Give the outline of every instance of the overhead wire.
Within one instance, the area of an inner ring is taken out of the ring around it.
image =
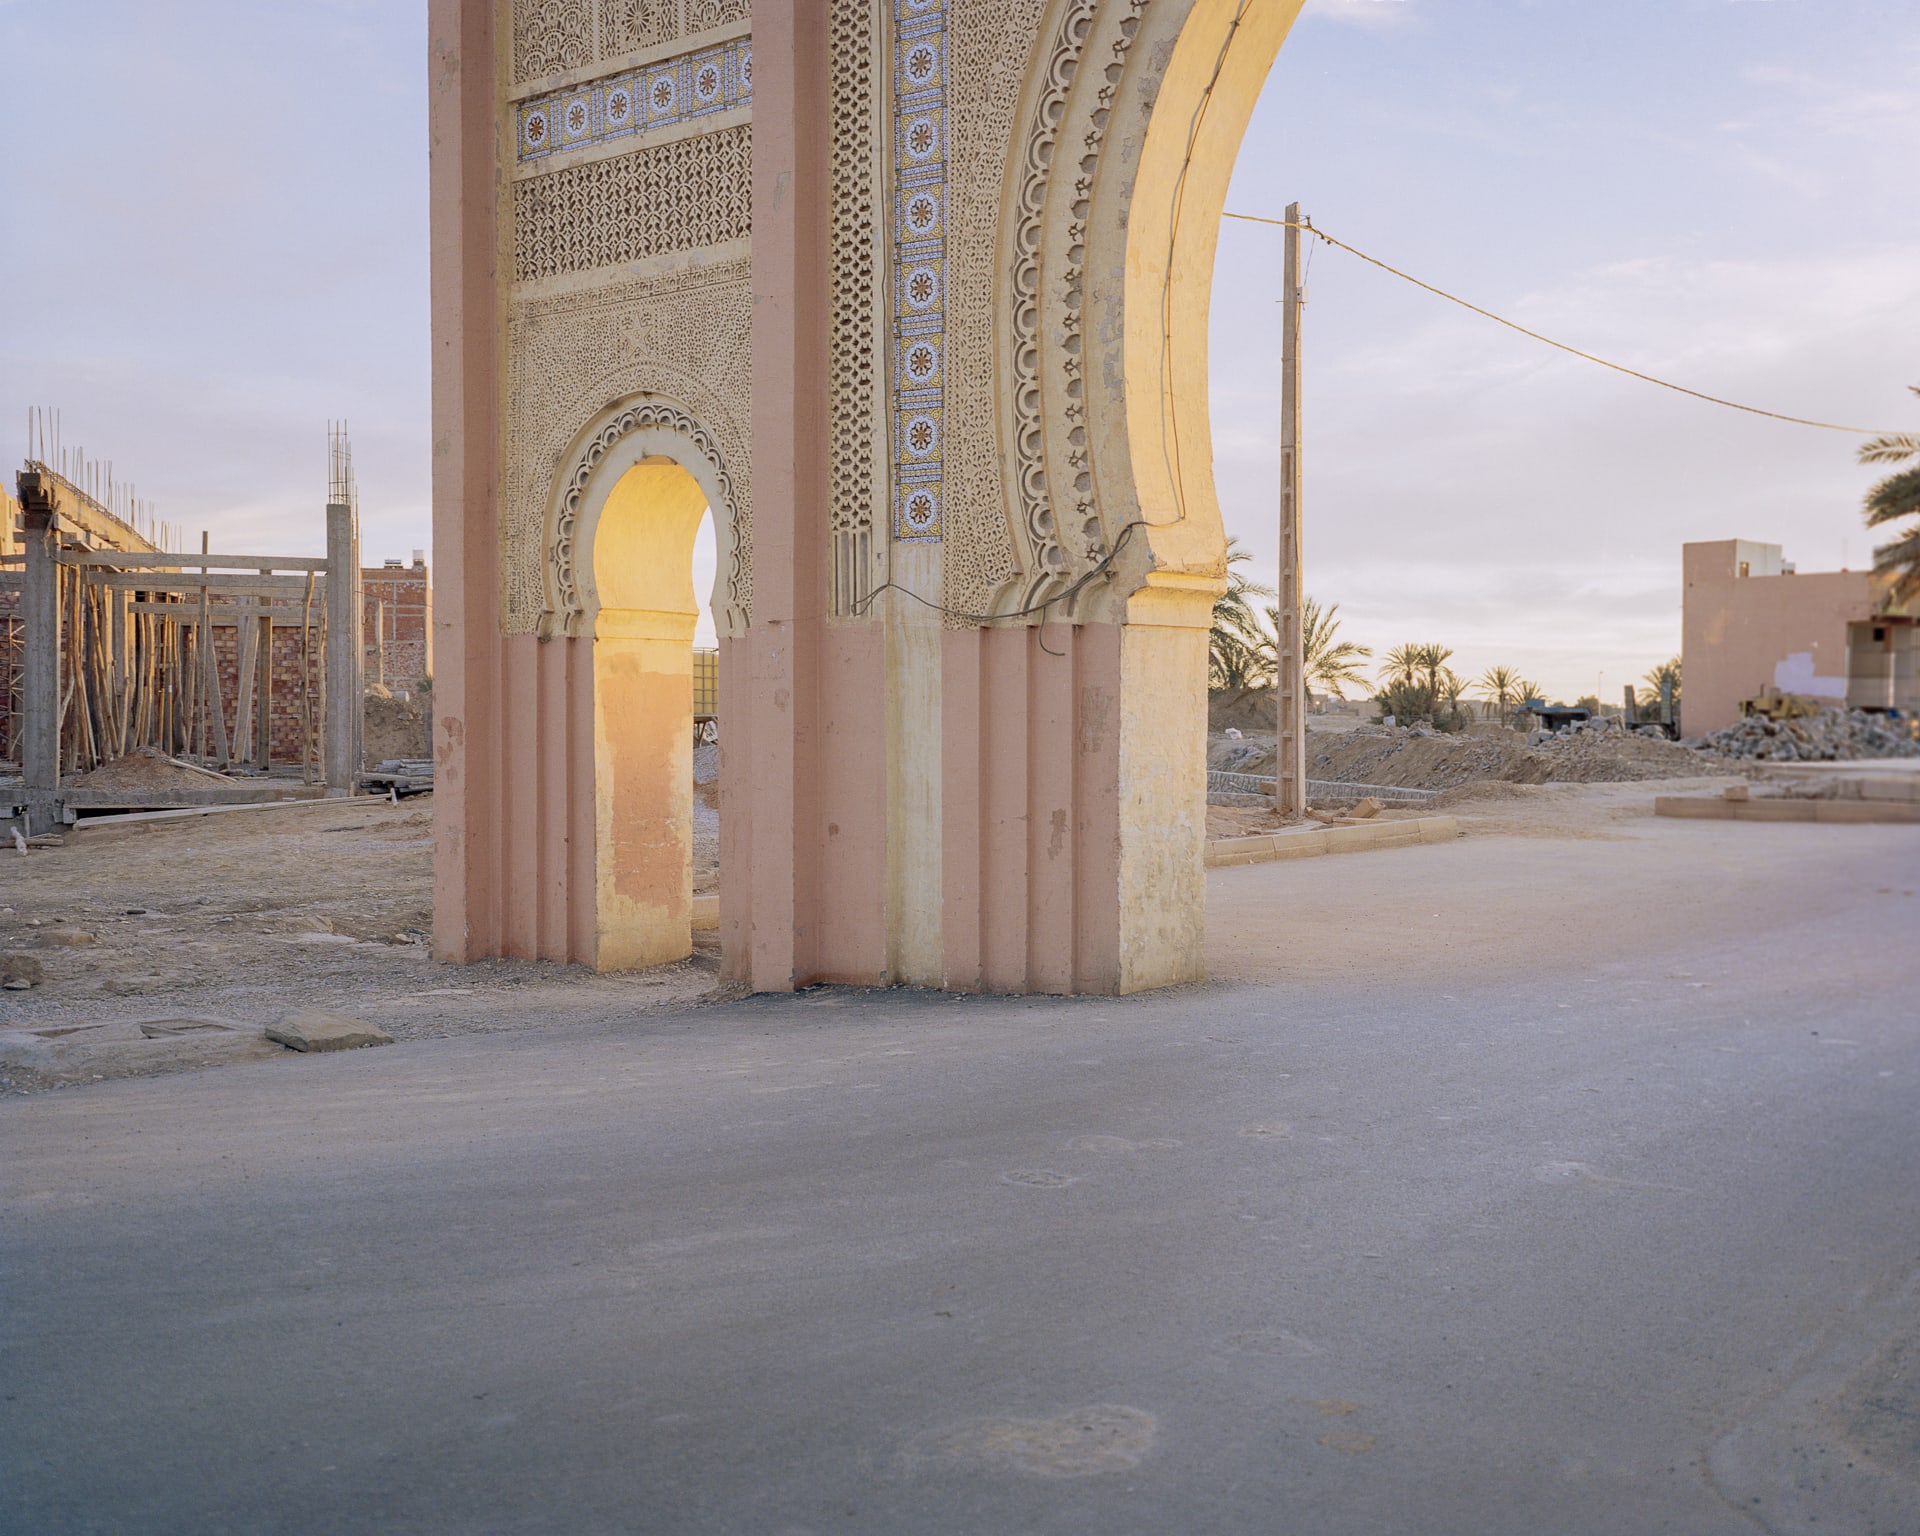
[[[1173,271],[1186,183],[1208,107],[1250,0],[1239,0],[1215,60],[1212,72],[1191,116],[1183,158],[1173,186],[1169,220],[1166,267],[1161,298],[1162,342],[1160,381],[1164,403],[1165,429],[1162,434],[1163,457],[1172,483],[1178,511],[1174,524],[1185,520],[1184,465],[1180,451],[1177,403],[1178,393],[1172,382],[1172,343]]]
[[[1423,290],[1550,347],[1611,370],[1702,401],[1757,416],[1813,428],[1863,436],[1884,435],[1876,429],[1866,429],[1789,415],[1717,397],[1622,365],[1541,334],[1401,270],[1321,230],[1307,218],[1296,224],[1285,220],[1227,211],[1224,217],[1250,223],[1300,230],[1318,239]]]

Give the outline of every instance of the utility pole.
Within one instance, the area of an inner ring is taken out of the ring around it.
[[[1281,485],[1276,686],[1276,811],[1283,816],[1302,816],[1306,811],[1305,718],[1307,697],[1304,674],[1301,560],[1301,321],[1305,298],[1301,282],[1301,209],[1297,202],[1287,207],[1283,275],[1283,341],[1281,425]]]

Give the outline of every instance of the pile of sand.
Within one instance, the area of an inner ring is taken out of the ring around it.
[[[1339,733],[1308,731],[1307,772],[1313,780],[1437,790],[1488,779],[1516,784],[1618,782],[1691,777],[1728,771],[1726,763],[1663,739],[1616,730],[1574,732],[1530,747],[1525,737],[1511,732],[1445,734],[1418,728],[1363,726]],[[1269,735],[1238,740],[1218,737],[1209,742],[1209,768],[1256,775],[1272,775],[1275,761],[1273,738]]]
[[[102,764],[85,774],[67,781],[66,788],[106,791],[200,791],[232,785],[236,782],[224,775],[178,761],[154,748],[142,748]]]
[[[432,693],[424,690],[407,699],[396,698],[383,689],[370,688],[363,701],[363,738],[365,762],[371,767],[390,760],[431,760],[433,756],[432,742]]]

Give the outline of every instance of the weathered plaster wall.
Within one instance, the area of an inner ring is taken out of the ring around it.
[[[1684,545],[1683,670],[1682,728],[1691,735],[1720,729],[1740,718],[1740,701],[1761,695],[1769,688],[1843,700],[1848,678],[1848,625],[1872,613],[1872,580],[1866,572],[1782,574],[1781,546],[1739,540]]]

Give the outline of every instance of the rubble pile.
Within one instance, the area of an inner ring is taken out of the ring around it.
[[[1728,772],[1729,765],[1657,736],[1626,730],[1609,721],[1526,737],[1509,731],[1444,733],[1425,726],[1406,727],[1371,725],[1336,733],[1308,732],[1308,777],[1319,781],[1439,790],[1482,781],[1534,784],[1554,782],[1615,782],[1686,778]],[[1272,775],[1275,761],[1274,737],[1249,735],[1239,739],[1216,737],[1209,743],[1208,768],[1252,775]]]
[[[1748,717],[1720,731],[1687,741],[1686,746],[1727,757],[1778,762],[1846,760],[1920,756],[1920,742],[1912,735],[1909,721],[1863,711],[1829,708],[1815,715],[1787,721],[1756,716]]]

